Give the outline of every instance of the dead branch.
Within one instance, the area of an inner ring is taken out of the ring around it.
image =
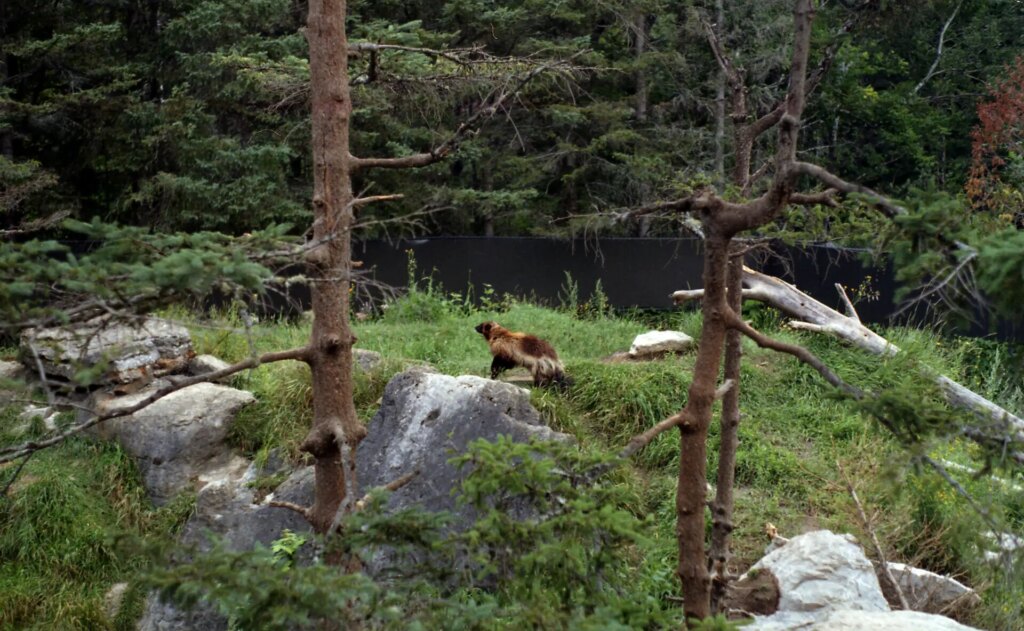
[[[387,195],[382,195],[362,197],[353,199],[352,204],[353,207],[358,207],[377,202],[399,200],[404,198],[404,194],[389,194]]]
[[[954,9],[940,31],[935,59],[926,74],[914,88],[913,93],[917,94],[928,81],[936,74],[936,70],[940,61],[943,50],[945,37],[948,30],[963,4],[963,0],[961,0]]]
[[[791,194],[788,200],[790,204],[808,206],[823,205],[834,208],[840,207],[834,196],[838,191],[832,187],[824,191],[813,193],[795,193]]]
[[[840,377],[818,357],[805,348],[773,339],[756,330],[744,321],[730,309],[726,308],[721,311],[727,326],[738,330],[751,339],[761,347],[766,348],[794,356],[805,364],[813,368],[829,383],[840,390],[856,399],[862,399],[864,395],[863,391],[858,388],[847,383]]]
[[[85,422],[74,425],[48,438],[36,441],[30,441],[0,450],[0,464],[10,462],[35,452],[58,444],[70,437],[108,420],[132,414],[144,408],[174,392],[199,383],[216,381],[244,370],[264,364],[287,360],[308,361],[310,354],[309,346],[284,351],[265,353],[257,357],[252,357],[220,370],[179,380],[155,391],[140,401],[132,405],[100,414]]]
[[[267,503],[268,506],[282,508],[290,510],[308,519],[310,510],[308,507],[304,507],[295,503],[285,501],[273,500]]]
[[[665,419],[644,432],[631,439],[618,455],[622,459],[627,459],[647,446],[659,435],[677,426],[684,425],[688,416],[679,413]],[[729,379],[722,383],[715,391],[715,400],[721,400],[727,392],[735,386],[735,380]]]
[[[8,493],[19,477],[22,471],[35,452],[31,452],[25,456],[21,463],[17,467],[5,485],[2,492],[0,492],[0,497],[6,497]]]
[[[863,528],[869,537],[875,552],[882,574],[899,599],[901,609],[906,610],[911,609],[899,584],[893,576],[885,555],[880,545],[871,522],[865,512],[854,485],[848,476],[840,461],[836,459],[836,466],[853,501]]]
[[[764,302],[797,319],[789,323],[790,327],[834,336],[856,347],[876,355],[887,356],[899,352],[899,348],[867,327],[857,318],[844,315],[811,297],[785,281],[744,267],[744,283],[743,298]],[[1002,438],[994,436],[976,427],[964,424],[960,431],[964,436],[980,444],[994,445],[1006,440],[1024,441],[1024,420],[944,375],[926,371],[926,375],[935,381],[949,404],[956,408],[968,411],[997,428],[1005,428],[1007,435]],[[676,304],[703,298],[703,289],[677,291],[672,295]],[[1007,449],[1007,457],[1024,465],[1024,452]]]
[[[632,438],[620,452],[618,457],[625,459],[630,457],[648,445],[660,434],[682,424],[686,418],[681,414],[676,414],[660,422],[643,433]]]
[[[857,312],[853,303],[850,299],[844,287],[839,283],[835,283],[835,286],[844,304],[846,311],[846,315],[850,318],[856,319],[860,323],[861,319]]]
[[[420,470],[417,469],[386,484],[382,488],[388,491],[393,492],[405,486],[411,482],[420,474]],[[355,506],[356,510],[363,510],[371,497],[371,493],[366,493],[361,499],[356,502]]]
[[[466,66],[476,63],[497,63],[504,60],[486,54],[482,46],[444,50],[391,44],[385,44],[365,42],[349,43],[348,50],[350,56],[358,56],[365,52],[395,51],[415,53],[434,58],[442,58],[462,66]]]
[[[528,83],[538,76],[548,71],[559,70],[565,71],[571,69],[571,61],[586,51],[580,51],[565,60],[557,60],[536,66],[511,83],[511,87],[504,89],[495,88],[484,100],[486,104],[461,123],[450,137],[427,152],[394,158],[362,158],[351,156],[350,163],[353,171],[372,168],[389,168],[393,169],[416,168],[430,165],[446,157],[455,150],[463,140],[478,133],[481,124],[500,111],[508,100],[519,93]]]

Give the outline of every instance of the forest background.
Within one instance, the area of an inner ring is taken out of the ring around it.
[[[723,2],[721,16],[712,2],[653,0],[468,0],[412,2],[352,1],[347,24],[352,41],[437,49],[477,49],[457,58],[386,49],[353,58],[353,153],[402,157],[443,140],[492,87],[494,74],[515,71],[504,59],[574,58],[582,70],[570,76],[554,72],[531,81],[480,133],[462,142],[454,159],[412,172],[379,170],[357,177],[356,190],[403,194],[403,199],[366,208],[362,219],[383,219],[428,210],[419,230],[432,234],[565,235],[578,231],[591,213],[678,197],[706,185],[727,182],[731,132],[721,97],[719,72],[699,16],[717,22],[723,43],[746,73],[753,113],[771,110],[786,87],[791,20],[789,4],[782,0]],[[11,1],[0,9],[0,221],[8,230],[66,216],[171,230],[211,230],[240,234],[278,224],[309,226],[311,166],[305,3],[292,0]],[[801,156],[865,185],[898,197],[916,189],[963,195],[972,170],[972,129],[979,124],[978,109],[1024,47],[1024,7],[1015,0],[865,2],[804,115]],[[840,228],[842,215],[821,226],[821,216],[805,211],[787,214],[777,223],[798,238],[803,234],[854,244],[865,232]],[[1020,152],[1008,151],[1000,172],[1000,200],[983,204],[1010,219],[1020,210],[1024,165]],[[814,63],[835,40],[849,12],[824,10],[815,25]],[[612,232],[651,236],[680,234],[679,224],[645,219],[621,224]],[[754,151],[753,172],[770,156],[770,142]],[[382,234],[381,223],[362,234]]]

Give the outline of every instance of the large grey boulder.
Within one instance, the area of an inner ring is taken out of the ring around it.
[[[180,540],[186,550],[207,551],[216,540],[228,550],[237,552],[251,549],[256,544],[268,546],[287,529],[297,532],[308,532],[311,528],[306,520],[292,511],[269,506],[270,496],[257,505],[250,483],[256,479],[258,474],[268,474],[272,471],[259,471],[253,464],[236,457],[222,467],[206,472],[196,499],[195,511],[184,527]],[[200,605],[190,610],[182,610],[170,603],[161,602],[156,593],[151,593],[146,600],[142,617],[136,628],[140,631],[225,631],[228,627],[228,621],[211,607]],[[281,500],[296,502],[302,501],[297,491],[306,480],[300,474],[297,481],[288,480],[277,488],[276,497]]]
[[[189,331],[183,326],[157,318],[147,318],[133,325],[94,322],[66,328],[28,329],[22,333],[20,344],[21,361],[31,368],[36,367],[36,355],[47,374],[69,379],[80,369],[105,364],[107,368],[101,379],[101,383],[120,384],[179,371],[184,369],[193,353]]]
[[[814,631],[969,631],[973,628],[966,626],[946,617],[913,611],[870,612],[866,611],[842,610],[833,613],[823,620],[808,628]]]
[[[397,375],[386,386],[381,407],[368,425],[368,435],[359,446],[357,468],[361,486],[366,489],[384,485],[418,468],[423,474],[391,495],[389,506],[397,509],[417,505],[429,511],[454,511],[457,507],[452,491],[458,488],[465,474],[447,462],[453,455],[464,452],[468,444],[477,439],[496,440],[501,434],[525,443],[533,438],[541,440],[569,440],[569,436],[554,431],[545,425],[538,412],[531,404],[529,391],[515,385],[468,375],[454,377],[413,368]]]
[[[795,537],[765,556],[737,581],[736,588],[740,590],[756,581],[764,583],[766,574],[772,576],[777,598],[774,614],[755,617],[753,622],[743,628],[753,631],[778,631],[800,629],[843,631],[857,631],[871,629],[922,629],[959,630],[968,628],[942,616],[919,612],[891,611],[879,585],[873,567],[852,535],[837,535],[828,531],[815,531]]]
[[[224,443],[230,424],[241,409],[256,400],[251,393],[212,383],[199,383],[171,393],[133,414],[108,420],[94,427],[92,433],[101,439],[117,440],[137,462],[146,488],[155,504],[162,505],[183,489],[187,488],[204,472],[218,469],[231,462],[232,456]],[[155,383],[134,394],[121,397],[100,394],[94,399],[93,408],[97,414],[129,407],[149,396],[162,383]]]

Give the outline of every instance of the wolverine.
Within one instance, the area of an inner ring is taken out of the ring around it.
[[[477,325],[474,329],[486,339],[493,357],[491,368],[491,378],[495,380],[502,371],[519,366],[527,368],[532,374],[535,386],[547,386],[553,383],[562,386],[571,385],[571,380],[567,376],[554,348],[547,342],[533,335],[508,330],[491,320]]]

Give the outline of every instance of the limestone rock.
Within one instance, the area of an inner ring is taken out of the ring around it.
[[[381,354],[373,351],[362,349],[353,349],[353,357],[356,368],[365,372],[369,372],[373,370],[381,364],[383,359]]]
[[[185,546],[194,545],[205,551],[212,545],[212,537],[216,537],[229,550],[238,551],[249,550],[257,543],[268,546],[287,528],[295,532],[309,532],[310,527],[305,519],[291,511],[266,505],[273,496],[266,497],[261,504],[254,504],[254,490],[248,486],[257,476],[258,472],[255,466],[237,456],[223,466],[206,472],[201,479],[203,485],[197,495],[195,510],[183,529],[181,541]],[[184,611],[169,603],[161,602],[155,592],[147,597],[142,618],[137,627],[139,631],[225,631],[229,622],[207,605],[201,604],[192,610]],[[304,470],[292,477],[298,480],[284,482],[274,494],[281,500],[296,502],[307,502],[311,498],[299,497],[302,485],[307,483],[311,494],[312,482],[310,467],[308,481]]]
[[[104,597],[104,609],[107,619],[111,621],[115,620],[121,609],[125,595],[130,585],[125,582],[120,582],[113,585],[107,592]]]
[[[567,436],[549,429],[531,404],[529,391],[513,385],[469,375],[456,377],[410,369],[392,378],[385,390],[380,409],[368,426],[369,432],[358,450],[358,473],[363,489],[383,485],[417,468],[430,474],[421,476],[391,495],[390,507],[419,505],[430,511],[457,510],[452,491],[460,485],[463,475],[449,461],[452,452],[461,453],[469,442],[480,438],[492,440],[504,434],[522,442],[534,438],[545,440],[568,440]]]
[[[0,389],[2,389],[4,381],[15,381],[17,382],[24,381],[28,375],[28,371],[21,363],[17,362],[0,360]]]
[[[653,357],[669,353],[686,351],[694,347],[695,341],[689,336],[684,333],[676,331],[650,331],[636,337],[633,342],[629,351],[629,356],[633,358],[644,358]]]
[[[391,495],[388,508],[395,510],[416,505],[431,511],[452,510],[463,526],[472,518],[465,507],[457,507],[451,491],[459,485],[463,475],[448,462],[452,452],[460,453],[471,440],[507,435],[523,441],[533,438],[563,440],[570,438],[545,426],[538,412],[531,406],[529,391],[513,385],[472,376],[451,377],[414,368],[395,376],[387,385],[380,410],[368,426],[368,433],[357,453],[357,470],[362,492],[387,483],[417,468],[425,473]],[[229,550],[247,550],[258,542],[266,545],[279,538],[285,527],[295,532],[309,532],[308,522],[290,510],[269,506],[269,501],[280,500],[308,507],[312,503],[314,474],[312,465],[297,470],[258,504],[254,504],[255,493],[247,484],[259,474],[253,465],[244,470],[230,463],[199,476],[203,484],[197,498],[195,514],[188,521],[181,536],[183,543],[197,545],[201,550],[210,545],[209,534],[217,535]],[[221,631],[227,628],[227,621],[205,606],[185,613],[151,595],[147,601],[139,631]],[[369,573],[388,569],[389,555],[382,550],[365,566]]]
[[[912,611],[932,613],[947,613],[957,609],[974,606],[981,600],[975,591],[952,578],[901,563],[888,562],[889,569],[904,595]],[[899,601],[896,594],[889,594],[883,585],[883,589],[890,605],[898,606]]]
[[[998,563],[1003,561],[1007,555],[1014,555],[1024,548],[1024,538],[1010,533],[997,533],[990,531],[983,533],[984,538],[989,544],[990,549],[984,550],[984,557],[986,561],[993,563]]]
[[[837,535],[825,529],[793,537],[786,545],[770,553],[753,566],[748,574],[757,571],[769,571],[777,578],[780,589],[779,612],[813,612],[832,609],[859,609],[867,611],[888,611],[889,607],[882,593],[872,565],[852,535]]]
[[[812,630],[817,631],[865,631],[879,629],[917,631],[924,629],[944,631],[961,631],[969,628],[942,616],[919,612],[890,610],[881,590],[872,565],[852,535],[837,535],[827,531],[817,531],[797,536],[765,556],[736,582],[740,588],[763,573],[770,573],[777,582],[779,589],[777,610],[771,615],[755,617],[753,622],[742,628],[752,631]]]
[[[184,369],[192,355],[191,338],[186,328],[161,319],[148,318],[134,326],[119,324],[105,326],[95,322],[67,328],[29,329],[22,333],[20,346],[21,358],[25,366],[34,367],[37,354],[47,374],[69,379],[80,369],[106,363],[107,369],[101,379],[102,383],[126,383],[151,376],[166,374]]]
[[[230,364],[212,355],[205,354],[195,356],[189,361],[187,370],[189,374],[195,376],[204,375],[222,370],[230,367]]]
[[[883,629],[887,631],[969,631],[973,628],[961,624],[951,619],[942,616],[912,611],[875,612],[844,610],[833,613],[810,628],[814,631],[877,631]]]
[[[231,456],[223,443],[230,425],[240,409],[256,400],[251,393],[211,383],[200,383],[172,393],[133,414],[108,420],[96,426],[93,433],[101,438],[117,440],[137,461],[143,476],[143,481],[154,503],[161,505],[190,484],[201,472],[213,470],[230,462]],[[134,394],[123,397],[98,397],[94,403],[94,409],[101,414],[109,410],[130,406],[150,395],[157,383]]]

